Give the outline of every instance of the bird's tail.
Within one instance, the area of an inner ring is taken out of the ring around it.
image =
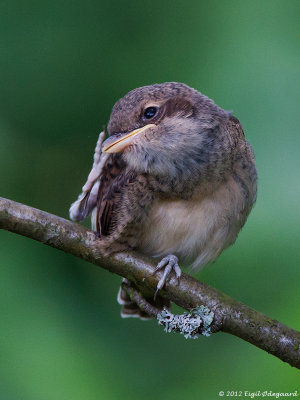
[[[118,303],[122,306],[121,309],[121,318],[139,318],[143,320],[147,320],[153,318],[145,312],[141,310],[137,304],[133,301],[125,290],[121,284],[118,294],[117,299]],[[146,300],[157,308],[162,310],[165,307],[170,310],[171,308],[171,304],[169,300],[158,295],[157,295],[155,299],[151,298],[146,298]],[[123,278],[122,283],[124,283],[132,285],[127,279]]]

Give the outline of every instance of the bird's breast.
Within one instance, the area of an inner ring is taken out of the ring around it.
[[[189,261],[194,266],[203,266],[217,257],[223,249],[233,243],[248,214],[246,204],[239,185],[232,179],[208,196],[195,198],[191,200],[156,200],[143,227],[139,247],[142,252],[155,257],[161,257],[170,254],[175,254],[181,259]]]

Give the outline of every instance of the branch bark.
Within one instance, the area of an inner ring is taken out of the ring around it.
[[[107,257],[102,256],[99,252],[99,245],[100,239],[91,231],[82,226],[62,218],[28,206],[0,197],[0,228],[28,237],[81,258],[128,279],[135,283],[146,294],[154,293],[157,283],[162,273],[152,274],[155,266],[154,261],[139,254],[130,252],[117,254]],[[300,369],[300,333],[260,313],[186,274],[182,274],[179,285],[176,278],[170,278],[161,293],[166,296],[172,301],[186,310],[190,310],[199,306],[204,305],[214,312],[215,316],[211,328],[212,332],[223,331],[234,335],[270,353],[293,366]]]

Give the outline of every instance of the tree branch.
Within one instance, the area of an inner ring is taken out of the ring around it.
[[[82,226],[54,215],[0,197],[0,228],[25,236],[74,255],[108,270],[132,281],[146,294],[154,293],[157,283],[162,273],[153,274],[154,261],[136,253],[119,253],[108,257],[100,256],[99,248],[100,239],[91,231]],[[179,285],[176,278],[172,277],[165,286],[161,293],[178,305],[188,310],[204,305],[214,312],[215,316],[211,328],[212,332],[222,331],[230,333],[247,341],[288,363],[300,369],[300,333],[258,312],[203,283],[198,281],[186,274],[182,274]]]

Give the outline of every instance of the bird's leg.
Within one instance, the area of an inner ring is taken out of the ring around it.
[[[155,299],[158,293],[163,287],[166,282],[167,277],[168,277],[172,270],[174,271],[178,281],[179,282],[181,275],[182,272],[178,264],[178,260],[177,256],[173,255],[168,255],[161,260],[153,272],[153,274],[157,272],[159,270],[164,269],[163,275],[159,281],[154,295],[154,299]]]

